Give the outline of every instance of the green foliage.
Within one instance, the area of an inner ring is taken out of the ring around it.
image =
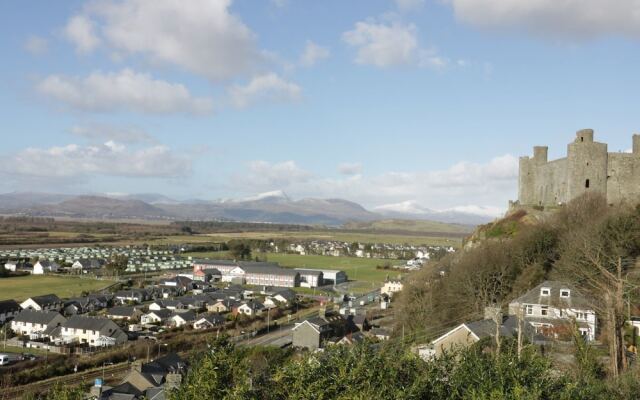
[[[56,384],[46,395],[46,400],[82,400],[85,398],[85,394],[81,387],[64,385],[60,384]]]
[[[239,260],[250,260],[252,254],[251,245],[247,244],[242,241],[233,240],[228,243],[229,251],[233,258]]]

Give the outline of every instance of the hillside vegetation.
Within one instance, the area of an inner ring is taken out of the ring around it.
[[[450,233],[469,234],[474,229],[470,226],[432,221],[424,220],[383,219],[385,220],[380,220],[365,222],[351,222],[344,224],[343,228],[349,230],[387,231],[401,231],[427,233]]]
[[[640,209],[627,206],[608,207],[603,198],[596,196],[583,196],[551,216],[539,218],[520,211],[494,224],[482,227],[475,235],[476,241],[464,251],[447,257],[440,262],[413,275],[406,285],[399,299],[398,323],[416,339],[423,342],[434,338],[449,328],[463,322],[482,318],[485,306],[498,305],[505,309],[509,302],[546,279],[562,280],[573,284],[589,299],[601,322],[602,338],[609,346],[612,361],[611,372],[615,375],[626,368],[624,326],[628,304],[638,304],[638,258],[640,254]],[[443,269],[446,273],[443,278],[438,272]]]

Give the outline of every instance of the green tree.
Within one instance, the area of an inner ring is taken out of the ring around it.
[[[236,241],[234,240],[229,242],[229,251],[233,258],[239,260],[249,260],[252,258],[252,254],[251,247],[247,244],[242,241]]]

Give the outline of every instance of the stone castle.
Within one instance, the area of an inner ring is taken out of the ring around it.
[[[616,204],[626,202],[640,202],[640,135],[633,135],[633,149],[631,153],[609,153],[607,144],[595,142],[593,129],[585,129],[577,132],[575,140],[568,145],[567,158],[548,161],[548,147],[534,147],[534,157],[521,157],[519,163],[519,197],[518,204],[524,206],[541,206],[545,207],[562,205],[587,192],[596,192],[605,195],[609,204]]]

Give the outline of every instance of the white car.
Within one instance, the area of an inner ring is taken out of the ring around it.
[[[10,363],[10,359],[8,355],[4,354],[0,354],[0,366],[4,366],[9,364]]]

